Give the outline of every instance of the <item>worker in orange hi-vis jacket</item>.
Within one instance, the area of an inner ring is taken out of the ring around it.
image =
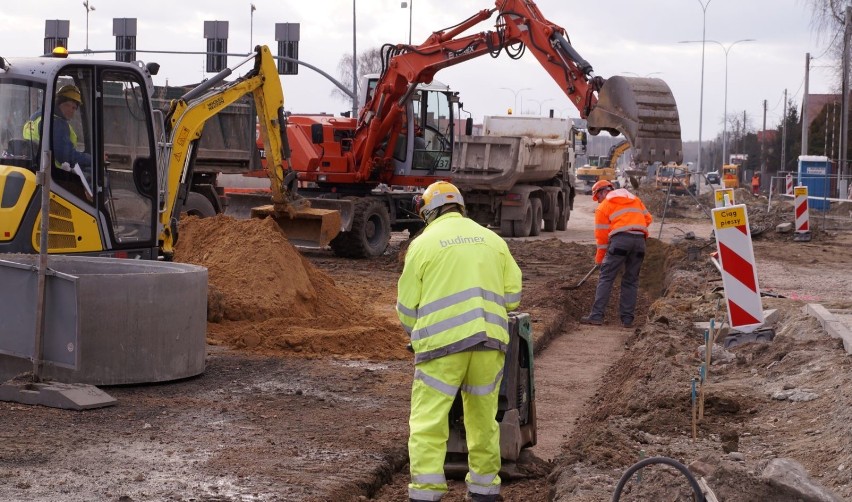
[[[601,325],[614,281],[619,271],[624,268],[621,284],[619,307],[619,315],[623,327],[629,328],[633,326],[638,290],[639,275],[645,252],[645,241],[649,234],[652,217],[640,199],[634,194],[623,188],[617,189],[609,181],[604,180],[596,182],[592,189],[592,197],[599,205],[595,212],[595,236],[597,245],[595,264],[600,267],[600,275],[590,315],[581,318],[580,322],[584,324]]]

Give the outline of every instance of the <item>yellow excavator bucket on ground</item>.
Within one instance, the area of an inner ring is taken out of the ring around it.
[[[272,217],[285,233],[289,242],[295,246],[304,247],[325,247],[340,233],[342,226],[341,212],[335,210],[323,209],[308,207],[302,208],[292,214],[282,213],[276,213],[272,204],[251,208],[251,218],[259,218]]]
[[[633,149],[633,158],[635,162],[661,162],[665,164],[671,162],[681,163],[683,158],[682,149],[681,131],[676,103],[668,85],[662,79],[615,76],[607,79],[598,94],[598,102],[587,117],[587,126],[590,133],[595,135],[604,130],[615,134],[620,133],[625,136]]]

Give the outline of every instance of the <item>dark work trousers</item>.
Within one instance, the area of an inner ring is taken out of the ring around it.
[[[610,237],[607,251],[602,263],[593,306],[589,317],[593,319],[602,320],[608,303],[612,287],[618,273],[623,265],[624,269],[621,284],[621,289],[619,305],[619,315],[622,322],[633,322],[638,292],[639,275],[645,252],[645,235],[626,233],[616,233]]]

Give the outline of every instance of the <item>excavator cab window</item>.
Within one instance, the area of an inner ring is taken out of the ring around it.
[[[117,248],[151,246],[155,238],[157,185],[156,155],[152,117],[147,99],[146,87],[136,73],[112,70],[101,73],[101,83],[103,108],[102,115],[104,155],[107,161],[103,170],[104,204],[114,239]]]
[[[37,125],[31,123],[31,119],[43,108],[45,90],[44,86],[30,82],[10,80],[1,80],[0,85],[0,164],[8,166],[25,168],[34,172],[39,171],[39,153],[41,149],[40,140],[41,135]],[[29,128],[25,127],[30,124]]]

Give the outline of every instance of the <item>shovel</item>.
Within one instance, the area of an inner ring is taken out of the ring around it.
[[[580,288],[593,273],[599,268],[599,264],[595,264],[591,270],[575,285],[571,286],[571,285],[562,286],[560,289],[565,290],[574,290]]]

